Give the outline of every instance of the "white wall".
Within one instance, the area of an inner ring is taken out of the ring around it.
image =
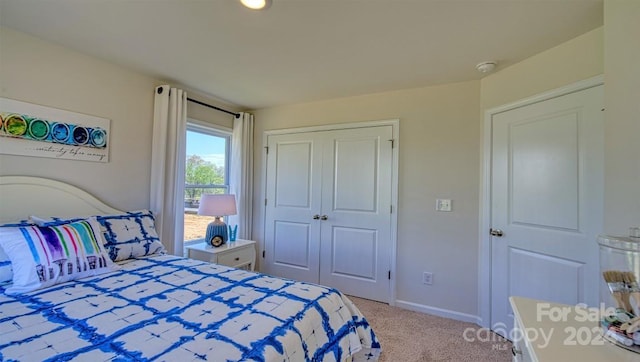
[[[111,120],[110,163],[102,163],[7,155],[0,154],[0,175],[26,175],[53,178],[81,187],[117,209],[131,210],[149,207],[149,192],[154,90],[155,86],[166,83],[153,78],[10,29],[0,27],[0,96],[41,105],[102,117]],[[188,111],[190,117],[230,127],[232,120],[231,116],[190,103]],[[189,93],[191,97],[220,106],[226,106],[199,95]]]
[[[67,182],[83,188],[114,207],[129,210],[149,207],[149,189],[154,86],[161,84],[156,80],[96,59],[6,28],[0,28],[0,43],[2,47],[0,54],[0,96],[13,99],[105,118],[111,120],[110,163],[100,163],[44,158],[0,155],[0,175],[26,175],[47,177]]]
[[[261,173],[264,159],[263,131],[286,128],[400,118],[398,234],[397,267],[397,300],[457,312],[463,316],[476,315],[477,277],[478,179],[480,113],[479,102],[479,81],[472,81],[432,87],[428,87],[265,109],[255,111],[256,125],[255,133],[256,149],[256,200],[263,200],[262,187],[264,180]],[[453,198],[453,213],[435,212],[435,198]],[[432,286],[422,284],[422,271],[434,273],[434,282]],[[257,213],[254,230],[262,230],[263,215]],[[262,206],[256,201],[256,206],[260,211]],[[262,241],[263,236],[260,232],[258,239]]]
[[[605,115],[605,210],[604,231],[609,234],[620,235],[628,235],[629,226],[640,226],[640,49],[640,0],[606,0],[604,9],[605,101],[606,110]]]
[[[603,39],[604,29],[600,27],[559,45],[524,60],[507,68],[502,69],[498,68],[498,71],[485,77],[481,81],[481,104],[483,111],[535,95],[602,74],[604,70],[604,62]]]

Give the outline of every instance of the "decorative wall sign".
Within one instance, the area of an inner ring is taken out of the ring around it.
[[[109,152],[108,148],[110,120],[93,116],[28,103],[0,97],[0,153],[6,154],[102,162],[108,162]]]

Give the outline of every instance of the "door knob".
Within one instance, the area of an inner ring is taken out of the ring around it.
[[[316,220],[320,219],[320,215],[317,214],[313,216],[313,219]]]
[[[326,215],[321,215],[323,216],[319,219],[323,220],[323,221],[328,219],[328,216]]]
[[[495,229],[491,228],[490,231],[490,235],[498,237],[502,237],[504,235],[502,230],[498,229]]]

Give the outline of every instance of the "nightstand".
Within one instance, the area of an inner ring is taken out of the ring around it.
[[[239,239],[232,242],[228,241],[220,247],[214,247],[206,244],[202,238],[202,242],[197,243],[186,246],[187,252],[187,257],[190,258],[214,263],[227,266],[254,271],[255,267],[256,259],[255,241]]]

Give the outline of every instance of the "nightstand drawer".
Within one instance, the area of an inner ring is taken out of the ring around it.
[[[184,247],[188,257],[199,260],[237,268],[241,268],[253,271],[255,268],[256,258],[255,241],[251,240],[238,239],[234,242],[229,242],[217,248],[209,246],[202,240],[195,240]]]
[[[194,259],[209,262],[213,262],[214,264],[217,260],[217,255],[204,251],[198,250],[189,250],[188,253],[188,257]]]
[[[235,249],[228,252],[222,253],[218,256],[217,263],[220,264],[233,267],[236,267],[249,264],[254,262],[255,254],[255,250],[253,245],[250,246],[252,247],[248,248]]]

